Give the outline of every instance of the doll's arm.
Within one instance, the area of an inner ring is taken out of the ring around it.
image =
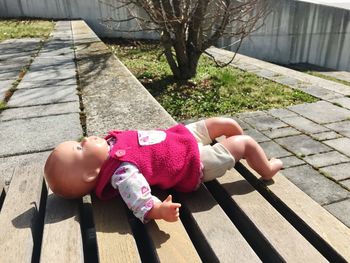
[[[179,209],[181,206],[181,204],[172,202],[172,196],[170,195],[162,202],[155,202],[153,205],[152,209],[146,214],[146,218],[149,219],[162,219],[169,222],[174,222],[178,220],[179,216]]]

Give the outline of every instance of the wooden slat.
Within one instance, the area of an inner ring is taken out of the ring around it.
[[[346,260],[350,262],[350,229],[342,223],[302,191],[285,177],[283,175],[283,171],[273,178],[274,183],[266,185],[267,189],[273,194],[273,198],[277,198],[296,214],[306,224],[323,239],[338,253]],[[249,166],[244,160],[242,163],[257,179],[261,177],[253,170]]]
[[[37,164],[33,164],[15,168],[14,174],[0,215],[0,256],[1,262],[31,262],[34,244],[40,237],[36,236],[37,231],[36,224],[39,218],[39,212],[41,192],[43,184],[43,172],[42,165]]]
[[[160,262],[202,262],[196,251],[181,221],[174,222],[170,223],[163,220],[154,220],[146,224],[147,230],[151,238],[156,249],[157,254]],[[154,189],[152,189],[152,194],[156,195],[160,200],[164,200],[167,196],[165,193]]]
[[[97,199],[92,199],[93,213],[97,237],[99,259],[101,263],[106,262],[118,262],[122,263],[129,262],[141,262],[138,251],[127,217],[121,198],[118,199],[114,199],[107,202],[103,202]]]
[[[182,203],[189,209],[194,220],[200,230],[203,234],[203,238],[207,241],[211,249],[215,254],[215,261],[224,262],[261,262],[247,242],[208,191],[202,184],[201,186],[197,191],[186,194],[179,194],[179,197]],[[206,258],[205,261],[213,262],[214,259],[210,258]]]
[[[232,169],[226,173],[223,177],[217,179],[219,182],[241,209],[254,224],[279,255],[287,262],[327,262],[327,260],[291,225],[252,187],[236,170]]]
[[[80,226],[79,211],[79,200],[69,200],[61,198],[50,191],[47,200],[44,224],[44,228],[40,262],[83,262],[84,260],[82,238]]]

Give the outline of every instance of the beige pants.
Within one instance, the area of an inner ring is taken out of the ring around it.
[[[200,159],[204,167],[203,170],[203,180],[204,182],[213,180],[218,177],[224,175],[226,171],[234,167],[235,163],[234,157],[230,153],[222,144],[218,143],[212,146],[210,144],[212,141],[210,137],[204,120],[196,122],[186,125],[186,126],[194,136],[198,142],[200,157]]]

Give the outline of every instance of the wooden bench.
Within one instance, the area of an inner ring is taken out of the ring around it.
[[[10,186],[5,193],[4,183],[0,181],[0,262],[175,262],[278,262],[282,261],[295,262],[350,262],[350,230],[285,178],[281,172],[272,182],[266,183],[242,161],[224,176],[215,181],[201,185],[199,190],[189,194],[152,190],[162,199],[169,193],[173,194],[175,200],[182,203],[180,222],[170,223],[157,220],[144,225],[130,213],[120,198],[105,202],[98,201],[94,196],[86,196],[80,200],[64,200],[51,193],[43,179],[43,165],[35,163],[15,168]],[[87,133],[105,133],[110,124],[121,130],[126,127],[144,129],[152,127],[164,127],[172,125],[174,121],[148,93],[124,66],[113,56],[83,21],[73,21],[72,26],[75,39],[78,72],[86,115]],[[115,105],[105,117],[103,111],[95,115],[97,102]],[[104,88],[108,85],[116,90],[106,94]],[[134,116],[141,112],[145,113],[142,117]],[[101,66],[103,71],[96,75]],[[102,89],[96,90],[99,85]]]

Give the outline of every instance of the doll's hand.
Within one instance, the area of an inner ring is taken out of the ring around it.
[[[179,209],[182,205],[179,203],[173,203],[172,200],[172,196],[170,195],[161,203],[155,203],[153,207],[149,212],[146,217],[149,219],[163,219],[166,221],[170,222],[174,222],[178,220],[179,216]]]

